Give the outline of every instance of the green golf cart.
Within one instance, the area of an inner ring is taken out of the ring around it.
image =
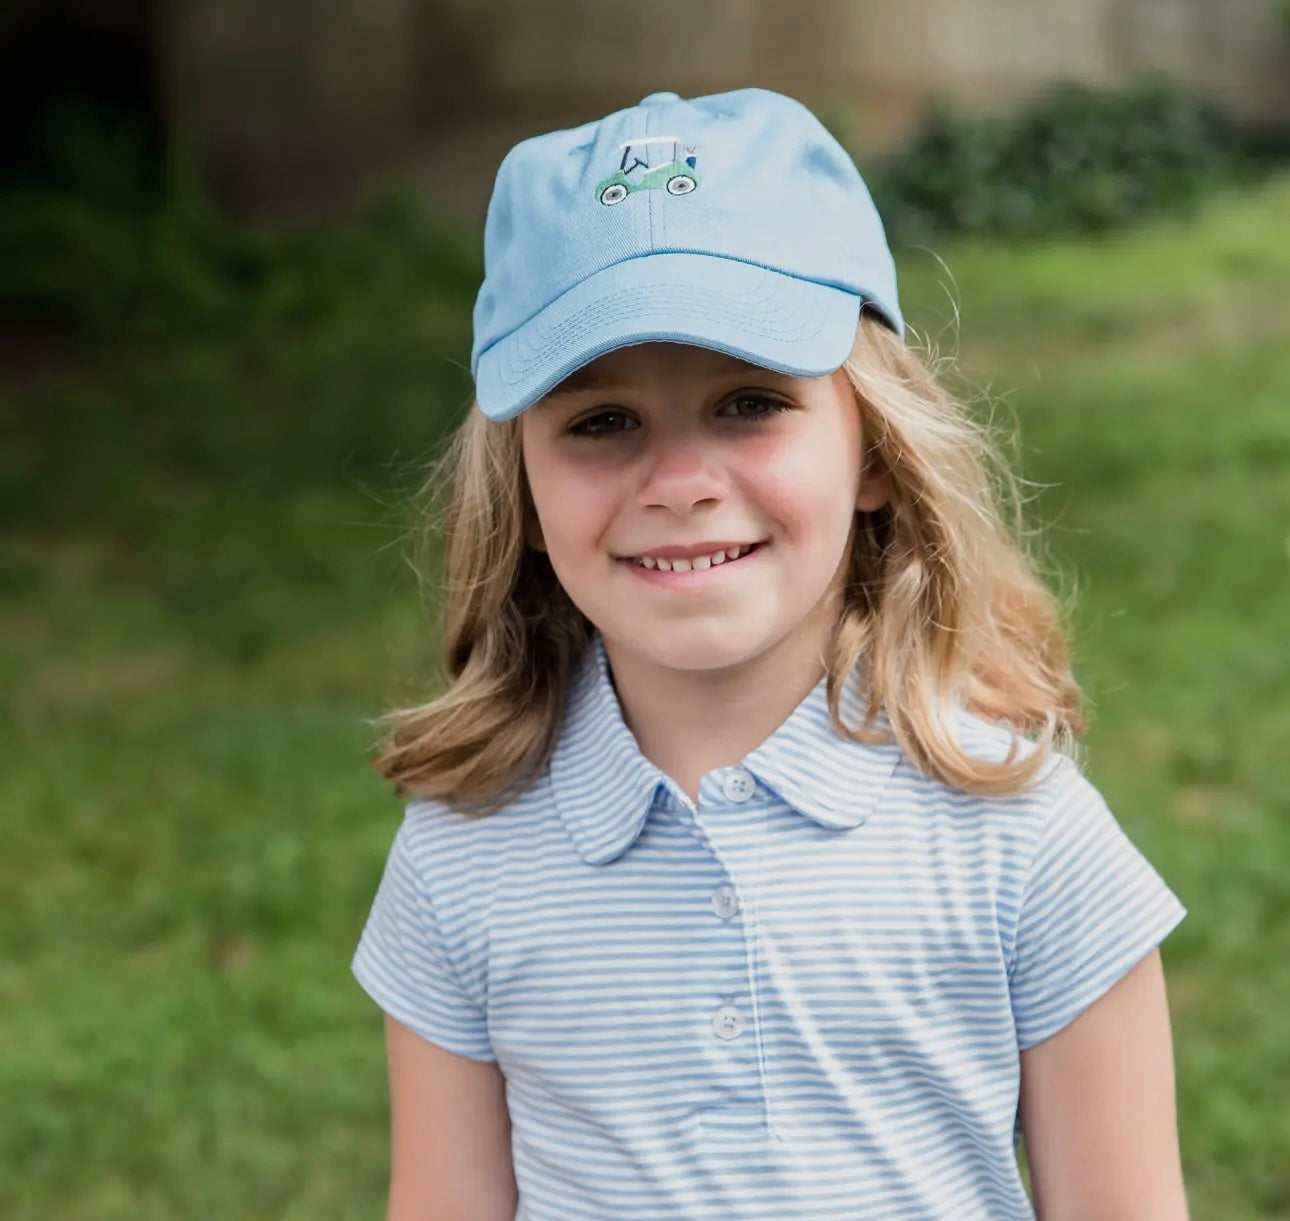
[[[623,154],[619,171],[599,183],[595,195],[601,203],[610,206],[623,202],[629,194],[642,190],[663,189],[675,196],[688,194],[696,188],[699,181],[696,171],[697,157],[692,154],[683,156],[679,137],[663,136],[638,138],[622,143]],[[671,160],[651,168],[649,162],[650,146],[670,146]],[[630,177],[638,170],[644,170],[637,178]]]

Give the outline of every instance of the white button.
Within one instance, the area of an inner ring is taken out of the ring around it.
[[[717,916],[724,920],[730,919],[738,910],[739,904],[734,888],[728,884],[723,884],[712,895],[711,904]]]
[[[722,791],[726,798],[734,802],[742,803],[748,800],[753,794],[755,790],[755,780],[749,772],[742,768],[732,768],[724,777],[722,781]]]
[[[739,1037],[743,1029],[743,1020],[738,1010],[732,1005],[723,1005],[712,1017],[712,1028],[717,1037],[723,1040],[732,1040]]]

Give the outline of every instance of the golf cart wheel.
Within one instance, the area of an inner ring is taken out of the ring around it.
[[[696,188],[697,184],[693,177],[683,174],[679,174],[674,176],[667,181],[666,188],[670,194],[678,196],[688,194]]]
[[[620,203],[627,197],[628,193],[627,187],[620,183],[615,183],[608,186],[601,192],[600,199],[601,204],[610,206]]]

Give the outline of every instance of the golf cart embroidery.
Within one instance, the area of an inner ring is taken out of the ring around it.
[[[630,194],[641,190],[664,189],[674,196],[686,195],[694,190],[699,182],[696,172],[697,159],[692,148],[687,147],[683,158],[681,141],[677,136],[636,137],[621,144],[623,154],[618,172],[599,183],[595,195],[602,204],[610,206],[620,203]],[[650,149],[655,146],[670,148],[671,160],[654,166],[650,166]],[[638,170],[644,171],[635,180],[630,176]]]

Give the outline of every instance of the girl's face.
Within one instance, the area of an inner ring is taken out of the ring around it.
[[[538,521],[527,541],[547,552],[556,575],[573,602],[602,633],[609,649],[627,650],[650,665],[690,672],[736,669],[789,642],[822,647],[835,620],[855,511],[879,509],[888,497],[884,481],[864,477],[859,412],[844,373],[809,380],[781,375],[703,348],[666,343],[650,343],[614,350],[578,371],[521,416],[522,453]]]

